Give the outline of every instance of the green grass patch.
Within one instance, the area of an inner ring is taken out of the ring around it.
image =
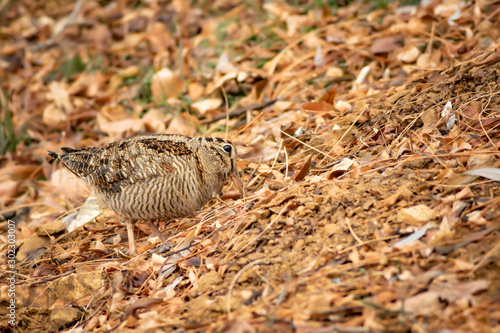
[[[25,131],[25,125],[23,124],[20,129],[19,133],[16,133],[12,119],[12,111],[9,109],[6,95],[2,90],[0,93],[2,94],[2,98],[0,98],[0,110],[2,110],[0,114],[1,119],[0,130],[0,151],[3,156],[8,152],[14,152],[18,144],[23,140],[27,146],[31,142],[30,138],[26,136]]]

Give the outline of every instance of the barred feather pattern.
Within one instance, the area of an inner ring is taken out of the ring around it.
[[[180,135],[158,134],[155,135],[138,136],[110,143],[100,147],[91,147],[79,150],[68,148],[61,148],[63,153],[48,152],[50,156],[61,161],[70,170],[85,181],[101,202],[124,217],[133,220],[148,220],[178,218],[192,214],[221,192],[224,185],[231,177],[240,191],[244,195],[243,186],[236,167],[237,153],[235,146],[228,140],[219,138],[189,137]]]

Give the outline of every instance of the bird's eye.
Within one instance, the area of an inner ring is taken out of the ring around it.
[[[230,153],[231,153],[232,149],[231,145],[224,145],[222,148],[225,152]]]

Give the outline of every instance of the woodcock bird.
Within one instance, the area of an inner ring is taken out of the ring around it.
[[[164,237],[152,222],[158,219],[170,219],[188,216],[192,214],[221,192],[230,176],[240,192],[244,196],[243,184],[237,172],[237,152],[235,146],[229,141],[221,138],[189,137],[180,135],[159,134],[133,137],[110,143],[100,147],[91,147],[79,150],[61,147],[62,153],[47,152],[50,156],[61,161],[73,173],[85,180],[91,190],[102,203],[126,219],[130,253],[135,254],[133,224],[139,220],[144,220],[161,240],[165,241]]]

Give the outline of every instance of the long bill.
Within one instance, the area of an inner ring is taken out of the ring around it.
[[[241,194],[244,199],[245,197],[245,192],[243,183],[236,169],[234,171],[230,173],[230,175],[234,183]]]

